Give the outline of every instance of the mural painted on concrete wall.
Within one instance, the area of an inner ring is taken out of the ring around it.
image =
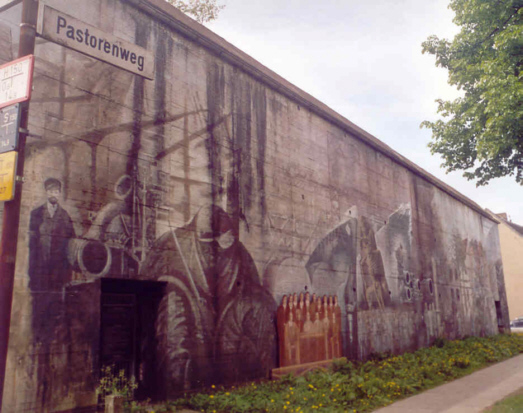
[[[352,218],[341,225],[328,234],[315,248],[306,264],[306,268],[316,288],[328,288],[331,283],[329,278],[341,274],[345,274],[345,300],[356,305],[357,301],[355,287],[360,284],[363,293],[364,300],[362,309],[375,307],[382,309],[386,306],[390,306],[391,300],[385,276],[385,271],[381,254],[377,247],[373,228],[367,218],[363,217],[359,219]]]
[[[416,290],[411,287],[411,280],[414,287],[414,281],[409,271],[411,266],[412,254],[412,217],[410,204],[403,204],[392,214],[388,217],[386,225],[383,225],[376,233],[376,242],[382,254],[384,267],[388,270],[387,282],[391,297],[408,301],[412,299],[413,295]]]
[[[272,297],[260,283],[258,272],[251,256],[239,239],[230,216],[220,207],[213,205],[201,209],[186,226],[167,232],[155,242],[142,268],[142,275],[168,282],[167,291],[160,305],[156,326],[160,357],[159,366],[172,391],[219,382],[231,382],[264,376],[268,367],[276,365],[274,319],[276,305]]]
[[[228,177],[226,182],[216,175],[216,145],[209,142],[217,138],[220,130],[230,139],[227,117],[220,116],[217,129],[214,125],[199,130],[194,137],[208,143],[207,155],[212,161],[211,176],[218,183],[210,193],[217,203],[228,205],[229,213],[215,203],[199,209],[187,224],[168,231],[156,239],[159,212],[167,194],[156,185],[143,183],[149,173],[122,174],[116,181],[111,201],[100,206],[81,236],[76,236],[70,225],[60,226],[62,243],[56,255],[69,275],[59,272],[52,276],[60,278],[59,290],[70,281],[85,282],[104,277],[149,279],[166,283],[167,287],[159,305],[155,323],[155,334],[143,348],[156,348],[156,367],[169,387],[166,394],[211,383],[237,381],[265,375],[276,363],[275,300],[290,290],[306,288],[310,294],[334,294],[339,302],[344,355],[362,357],[359,315],[366,311],[377,314],[404,304],[425,303],[424,318],[429,337],[435,338],[441,331],[452,330],[452,326],[443,326],[431,274],[415,275],[411,271],[412,221],[410,204],[402,205],[382,223],[369,217],[359,216],[354,206],[346,218],[323,236],[319,234],[322,225],[318,222],[304,252],[305,260],[295,262],[289,274],[284,262],[290,258],[280,257],[276,246],[270,249],[271,259],[260,276],[253,258],[239,238],[240,224],[248,228],[240,183],[246,184],[238,165],[243,163],[233,155],[221,156],[218,169]],[[66,211],[53,199],[52,192],[60,192],[61,182],[50,180],[45,186],[50,195],[47,203],[32,212],[30,227],[36,227],[37,215],[51,211],[49,204],[61,213],[55,216],[71,221]],[[30,263],[39,262],[32,258],[46,241],[31,228]],[[162,159],[185,149],[174,144],[160,153]],[[194,182],[188,177],[175,182],[190,194]],[[42,325],[43,312],[33,307],[33,325]],[[471,247],[470,256],[481,256],[481,248]],[[36,279],[34,265],[30,264],[30,280]],[[180,203],[183,216],[187,216],[187,204]],[[367,348],[380,349],[375,342]],[[318,243],[310,241],[320,235]],[[172,119],[184,119],[185,114]]]
[[[312,132],[303,127],[279,133],[295,105],[216,58],[193,61],[192,48],[149,20],[137,19],[134,36],[144,42],[154,39],[153,47],[159,63],[154,84],[55,45],[44,44],[45,51],[38,60],[37,92],[32,102],[33,121],[45,139],[29,139],[27,165],[34,177],[53,175],[44,182],[46,198],[29,206],[28,286],[31,293],[33,345],[22,347],[34,360],[25,360],[31,402],[37,411],[62,406],[61,411],[86,402],[73,400],[80,391],[91,401],[99,367],[108,360],[125,364],[127,373],[137,375],[144,397],[166,397],[185,389],[262,377],[278,363],[311,362],[305,346],[277,351],[277,335],[305,333],[304,343],[322,329],[317,325],[329,312],[322,300],[323,318],[308,312],[302,318],[304,331],[297,332],[289,318],[286,333],[276,330],[277,301],[296,291],[316,297],[331,296],[339,305],[335,326],[341,330],[342,343],[333,339],[316,350],[328,357],[342,354],[354,359],[379,351],[400,351],[426,344],[439,335],[492,334],[491,319],[496,317],[493,294],[502,271],[485,240],[492,234],[457,232],[450,241],[446,235],[461,223],[450,224],[434,212],[440,206],[431,204],[438,190],[431,187],[424,196],[411,195],[425,184],[414,181],[397,203],[376,197],[376,205],[362,195],[371,186],[350,189],[328,188],[329,195],[314,204],[298,194],[299,202],[286,193],[315,183],[315,169],[303,167],[301,134],[352,143],[354,162],[330,153],[344,173],[367,173],[372,168],[359,162],[377,157],[350,136],[327,128]],[[299,160],[280,159],[292,137],[301,143],[291,148]],[[288,306],[308,306],[306,299],[288,302]],[[14,347],[27,340],[22,333],[12,341]],[[118,333],[111,329],[115,319],[130,321],[117,325]],[[46,160],[53,159],[56,170],[50,173]],[[114,348],[109,336],[123,338]],[[185,79],[192,68],[194,85]],[[303,124],[297,114],[290,123]],[[167,386],[151,396],[153,387]],[[163,70],[165,62],[174,63],[168,70]]]
[[[214,93],[209,91],[210,109],[205,109],[195,100],[196,110],[168,116],[164,108],[166,91],[159,74],[155,102],[158,107],[154,120],[143,120],[137,115],[143,108],[144,82],[108,68],[107,76],[86,77],[82,81],[91,93],[67,96],[63,83],[55,83],[61,99],[35,98],[35,105],[59,102],[57,118],[63,117],[77,104],[88,104],[85,108],[108,105],[106,101],[92,102],[94,92],[108,86],[106,81],[113,76],[120,80],[110,88],[113,100],[122,100],[129,89],[135,92],[133,121],[125,121],[125,112],[111,111],[110,125],[102,125],[79,132],[76,125],[91,125],[83,118],[94,115],[91,110],[73,111],[73,131],[61,130],[65,135],[72,134],[81,140],[69,140],[58,137],[29,143],[29,162],[52,150],[63,160],[64,176],[69,188],[78,192],[73,203],[82,208],[78,214],[83,228],[77,237],[74,232],[63,237],[64,247],[61,262],[69,269],[69,278],[60,285],[60,293],[67,295],[71,287],[103,278],[148,279],[167,283],[165,297],[161,300],[156,318],[156,337],[147,337],[136,345],[143,348],[137,353],[155,352],[155,366],[145,366],[150,359],[141,353],[134,356],[142,365],[138,369],[127,363],[128,373],[146,377],[153,369],[162,374],[169,388],[162,391],[166,394],[214,382],[228,382],[263,376],[276,363],[274,315],[276,303],[263,286],[252,258],[238,238],[239,222],[247,223],[244,213],[252,201],[251,190],[264,184],[256,174],[263,173],[263,161],[252,172],[248,167],[252,135],[243,129],[251,125],[245,121],[255,118],[260,126],[256,131],[261,153],[263,142],[264,105],[258,105],[258,112],[251,113],[238,102],[238,123],[231,129],[231,115],[222,113],[218,102],[212,104]],[[56,398],[65,398],[69,386],[59,387],[49,373],[49,365],[56,365],[57,358],[51,354],[38,372],[36,382],[55,382],[53,390]],[[81,148],[81,158],[90,153],[91,167],[87,174],[74,170],[74,154]],[[101,158],[109,142],[116,144],[110,149],[126,154],[119,159],[115,154],[107,166],[113,173],[99,172],[106,158]],[[229,213],[215,205],[201,209],[191,218],[194,204],[205,199],[227,206]],[[186,219],[187,224],[156,239],[158,233],[173,226],[171,222],[174,214],[176,223]],[[139,160],[139,151],[156,153],[155,165]],[[184,167],[170,174],[163,172],[173,160],[182,162]],[[45,312],[32,311],[33,325],[42,325]],[[223,73],[214,70],[218,93],[223,93]],[[263,99],[258,91],[244,90],[244,99]],[[175,123],[183,125],[183,134],[172,136],[170,126]],[[229,153],[217,153],[224,141],[233,145]],[[46,395],[37,395],[43,406],[52,403]],[[64,313],[66,304],[54,298],[55,305]],[[108,182],[115,180],[114,191],[107,191]],[[73,66],[79,62],[72,58],[68,63]],[[171,250],[158,251],[167,245]],[[153,132],[154,139],[147,138]]]
[[[134,277],[138,272],[139,267],[146,257],[146,253],[155,239],[155,207],[158,202],[158,195],[157,191],[129,175],[125,174],[119,177],[114,185],[113,199],[101,207],[94,216],[90,225],[83,235],[70,244],[69,258],[74,264],[77,272],[87,279],[109,276],[117,277],[126,276]]]

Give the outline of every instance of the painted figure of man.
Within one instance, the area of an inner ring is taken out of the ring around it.
[[[142,275],[167,282],[167,291],[160,305],[156,327],[159,352],[158,360],[168,387],[166,393],[179,391],[184,388],[197,387],[207,384],[233,382],[263,376],[274,366],[276,345],[274,318],[277,306],[272,297],[261,284],[255,264],[248,251],[239,240],[232,219],[222,208],[213,205],[201,209],[187,225],[164,234],[156,242],[142,267]]]
[[[72,221],[68,213],[60,206],[59,201],[62,186],[60,181],[54,178],[49,178],[44,182],[47,198],[45,203],[31,211],[29,227],[29,273],[30,279],[29,286],[32,291],[59,291],[71,278],[71,267],[67,255],[67,247],[70,239],[76,236]]]
[[[63,290],[65,286],[71,279],[71,267],[68,260],[67,247],[70,239],[76,236],[70,216],[59,204],[62,186],[60,181],[54,178],[48,178],[44,183],[47,199],[45,203],[31,211],[29,226],[29,287],[32,293],[32,328],[34,351],[33,365],[36,369],[38,384],[37,391],[41,409],[49,404],[53,393],[51,389],[54,382],[58,380],[57,375],[60,370],[50,368],[53,358],[51,350],[53,343],[70,343],[70,338],[65,307]]]

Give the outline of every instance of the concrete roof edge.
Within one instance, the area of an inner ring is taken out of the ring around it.
[[[164,0],[124,0],[166,24],[189,39],[193,40],[267,85],[271,88],[291,99],[364,142],[437,187],[483,216],[498,223],[499,221],[473,201],[400,154],[374,136],[359,127],[317,99],[300,89],[224,39],[186,15]]]
[[[490,215],[491,219],[499,224],[504,222],[504,220],[495,214],[495,213],[488,209],[485,209],[485,212]]]

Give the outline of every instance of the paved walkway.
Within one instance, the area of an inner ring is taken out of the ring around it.
[[[411,397],[375,411],[374,413],[476,413],[481,412],[503,398],[523,387],[523,354],[476,372],[470,375]]]

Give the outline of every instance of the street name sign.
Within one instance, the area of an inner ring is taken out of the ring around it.
[[[29,55],[0,66],[0,108],[1,108],[30,99],[32,84],[34,61],[34,55]]]
[[[118,38],[97,28],[41,3],[40,5],[37,32],[41,37],[118,67],[148,79],[154,79],[154,57],[152,53],[141,47]]]
[[[17,104],[0,109],[0,153],[11,151],[17,149],[20,123],[19,109],[19,105]]]
[[[12,200],[14,198],[16,169],[17,163],[17,158],[18,152],[14,151],[0,154],[0,202]]]

